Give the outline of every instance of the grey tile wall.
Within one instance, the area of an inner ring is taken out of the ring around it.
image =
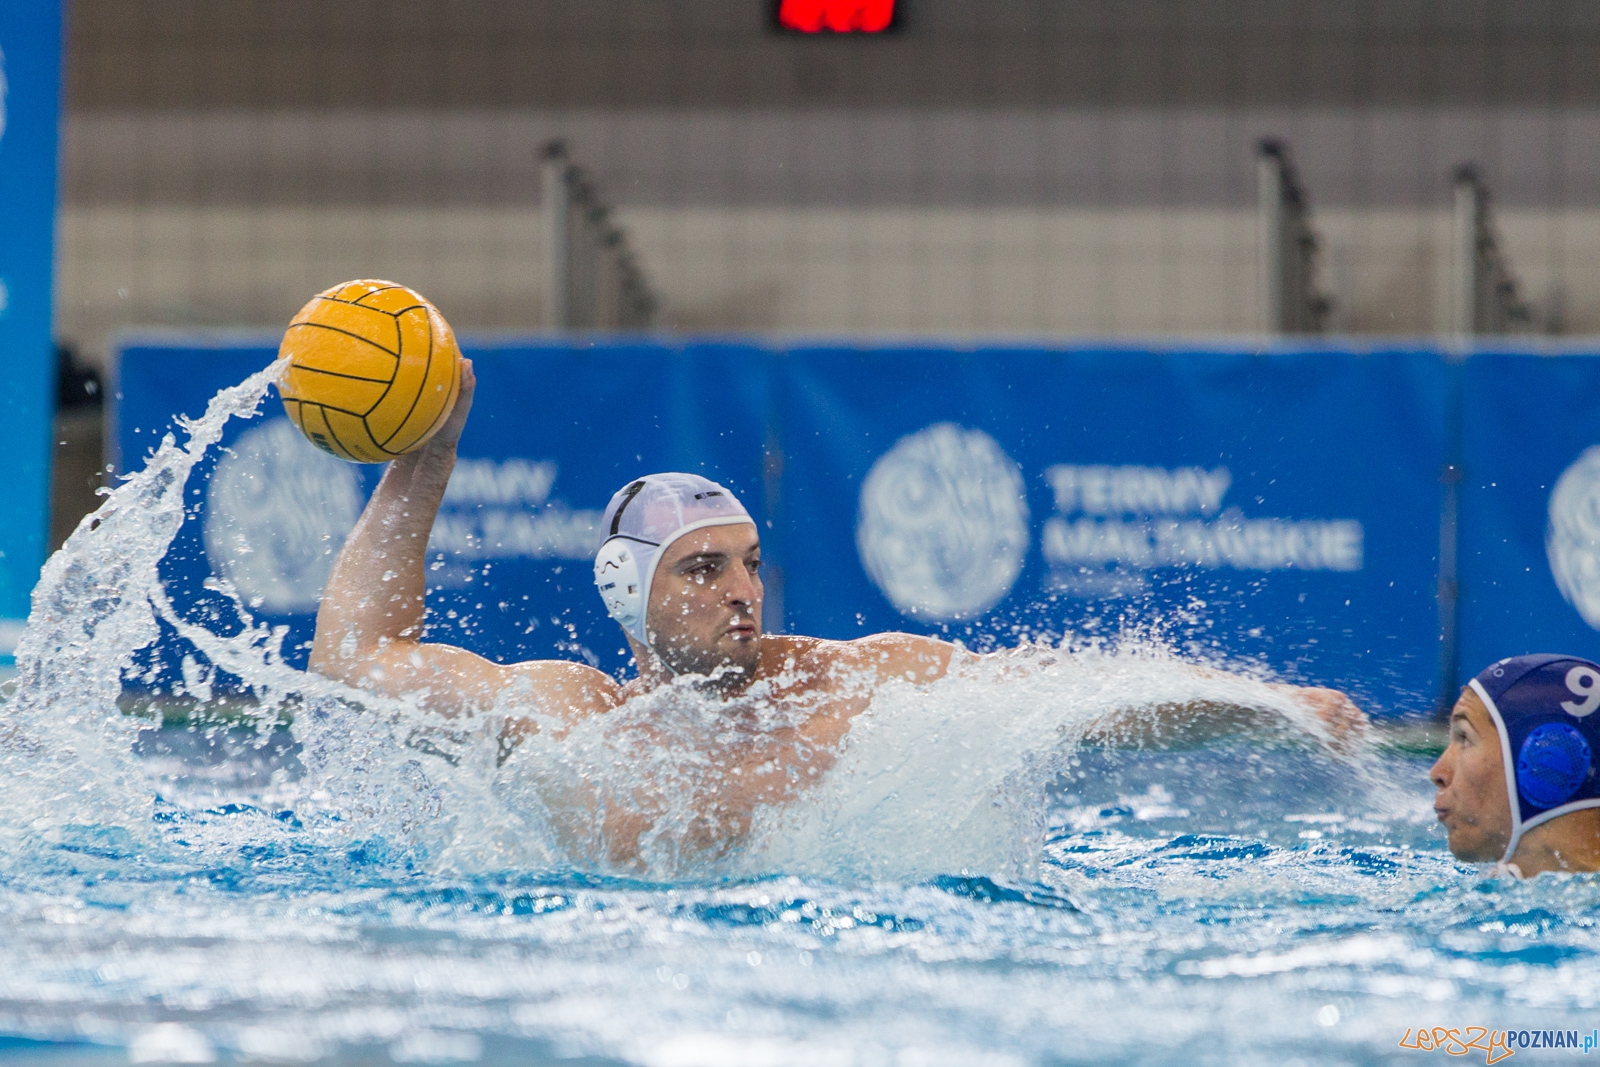
[[[1600,2],[1576,0],[904,0],[904,30],[887,39],[799,40],[770,31],[768,0],[73,0],[69,33],[58,303],[60,333],[98,355],[117,330],[154,325],[279,325],[314,290],[360,273],[399,276],[435,295],[461,330],[541,329],[537,147],[561,135],[615,204],[663,298],[666,324],[684,329],[887,334],[1208,334],[1248,332],[1256,323],[1253,142],[1267,134],[1288,140],[1312,199],[1339,330],[1415,334],[1438,329],[1451,168],[1476,162],[1494,193],[1513,261],[1547,329],[1600,332]]]

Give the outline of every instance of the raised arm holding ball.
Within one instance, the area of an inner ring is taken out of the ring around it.
[[[279,350],[285,365],[278,386],[288,416],[318,448],[352,462],[391,462],[378,488],[348,538],[323,593],[310,663],[311,670],[363,689],[411,699],[446,714],[489,711],[503,695],[517,695],[521,707],[570,717],[613,705],[617,686],[605,674],[561,660],[502,666],[458,648],[421,642],[425,595],[425,553],[433,522],[455,463],[456,445],[471,408],[475,379],[446,320],[430,302],[411,288],[382,280],[356,280],[319,293],[291,321]]]
[[[928,685],[983,658],[942,640],[903,633],[882,633],[847,641],[763,633],[760,540],[755,523],[730,490],[695,474],[669,473],[638,477],[616,492],[603,515],[595,567],[596,588],[633,649],[640,673],[624,685],[589,667],[563,660],[500,665],[462,649],[423,641],[426,547],[471,406],[476,379],[439,317],[428,342],[429,357],[459,361],[459,395],[429,432],[392,461],[338,558],[320,606],[310,669],[360,689],[410,698],[443,715],[506,713],[511,741],[534,727],[518,710],[571,723],[667,685],[686,685],[725,708],[728,742],[704,761],[707,848],[728,844],[747,830],[756,805],[782,802],[826,770],[852,722],[885,684]],[[383,368],[406,364],[405,334],[363,312],[376,333],[355,339],[345,329],[297,322],[285,340],[284,355],[311,369],[296,382],[286,378],[285,396],[310,434],[312,412],[323,413],[347,454],[355,452],[344,439],[364,431],[381,454],[397,449],[392,413],[380,418],[395,394],[382,381],[364,385],[359,404],[329,401],[352,378],[364,384]],[[1336,738],[1348,740],[1365,728],[1365,718],[1340,692],[1277,686],[1322,718]],[[1236,719],[1249,710],[1225,703],[1199,701],[1160,709],[1161,730],[1185,721]],[[644,824],[636,820],[606,827],[607,844],[618,861],[634,856]],[[1137,740],[1154,718],[1147,711],[1104,719],[1102,732]],[[445,365],[430,363],[407,389],[420,390],[424,404],[445,393]],[[776,728],[759,710],[776,702],[797,713]],[[354,374],[340,359],[354,345],[367,370]],[[374,340],[394,346],[388,362],[366,349]],[[419,425],[424,417],[406,413],[407,425]],[[329,293],[360,293],[348,285]]]
[[[422,446],[390,462],[375,492],[346,541],[323,593],[309,669],[361,689],[414,699],[423,706],[445,714],[486,713],[508,698],[524,709],[537,710],[557,719],[586,715],[615,705],[619,687],[609,676],[586,665],[567,661],[536,661],[502,666],[468,651],[443,644],[422,642],[425,608],[426,551],[433,523],[455,464],[457,443],[471,408],[476,383],[470,359],[461,361],[459,398],[438,431]]]

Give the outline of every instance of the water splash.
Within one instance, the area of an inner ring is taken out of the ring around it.
[[[1403,790],[1397,791],[1361,740],[1339,742],[1310,708],[1281,687],[1253,678],[1195,667],[1157,646],[1131,642],[1115,648],[1030,645],[987,657],[932,685],[888,684],[853,722],[839,752],[813,752],[797,741],[770,740],[793,733],[812,710],[794,700],[768,701],[757,688],[741,703],[713,702],[685,686],[670,686],[631,701],[616,712],[566,728],[555,722],[516,752],[496,776],[498,793],[510,807],[532,813],[554,835],[553,850],[578,867],[668,878],[762,877],[777,872],[853,880],[918,879],[955,871],[983,872],[1018,881],[1034,878],[1043,853],[1050,792],[1089,742],[1158,747],[1185,738],[1183,709],[1196,705],[1239,710],[1232,725],[1252,745],[1317,751],[1316,765],[1347,802],[1408,811],[1417,805]],[[748,829],[718,801],[745,788],[739,745],[766,740],[771,758],[790,755],[791,801],[757,807]],[[638,834],[638,862],[616,856],[619,834]],[[1216,729],[1189,723],[1191,733],[1216,741]],[[1294,789],[1293,774],[1286,770],[1276,786]]]
[[[155,794],[131,744],[146,720],[126,714],[118,702],[137,653],[169,631],[188,644],[183,683],[190,698],[207,704],[216,670],[242,680],[250,720],[263,740],[292,715],[301,775],[280,797],[296,824],[317,839],[441,871],[572,868],[671,879],[802,873],[856,879],[906,879],[967,870],[1022,880],[1034,877],[1044,849],[1048,790],[1112,712],[1143,739],[1159,741],[1175,707],[1194,702],[1254,709],[1283,735],[1325,747],[1330,739],[1310,710],[1262,680],[1196,669],[1156,641],[1129,634],[1117,646],[1029,644],[988,657],[931,686],[890,685],[856,718],[839,752],[813,752],[795,738],[809,709],[803,701],[768,699],[759,685],[736,704],[723,704],[686,685],[669,686],[575,726],[534,718],[539,730],[505,760],[501,729],[506,717],[529,717],[513,693],[488,717],[446,719],[402,701],[372,697],[289,667],[282,655],[283,630],[259,624],[225,580],[207,583],[232,605],[230,626],[188,618],[161,582],[157,566],[184,522],[187,480],[233,418],[253,418],[277,370],[276,364],[216,396],[200,419],[180,421],[184,444],[168,434],[143,469],[128,477],[46,564],[18,653],[19,676],[0,731],[0,842],[60,834],[70,826],[122,829],[150,846]],[[766,745],[790,779],[748,818],[728,798],[752,786],[732,756],[753,742]],[[1347,772],[1368,787],[1378,782],[1363,757],[1344,756]]]
[[[133,666],[135,653],[160,637],[155,605],[167,603],[157,567],[185,517],[184,494],[190,472],[220,438],[228,418],[253,416],[277,369],[275,364],[215,396],[200,419],[178,421],[188,440],[180,446],[170,432],[143,468],[126,478],[47,561],[33,593],[29,623],[16,648],[17,677],[0,732],[0,800],[6,812],[0,830],[12,837],[74,825],[117,827],[140,833],[149,828],[153,799],[130,749],[135,732],[146,723],[122,713],[119,704],[124,673]],[[270,658],[256,656],[264,667]]]
[[[1420,790],[1421,763],[1336,745],[1310,710],[1264,678],[1219,674],[1135,631],[1112,643],[1023,644],[929,686],[889,685],[856,720],[838,753],[792,750],[793,799],[758,810],[747,830],[717,805],[748,782],[722,757],[754,735],[782,739],[810,709],[755,692],[735,707],[673,685],[574,727],[550,720],[502,761],[501,723],[525,712],[515,693],[490,715],[454,720],[355,692],[284,664],[281,633],[259,625],[224,582],[209,586],[235,609],[226,626],[205,620],[160,583],[158,565],[184,520],[186,485],[231,418],[251,418],[271,379],[272,367],[220,396],[116,490],[45,567],[0,730],[0,1046],[20,1056],[12,1038],[123,1046],[136,1058],[473,1060],[540,1062],[585,1054],[625,1063],[918,1063],[1197,1062],[1382,1061],[1404,1030],[1447,1004],[1463,1018],[1550,1025],[1600,1004],[1600,957],[1592,947],[1600,879],[1471,882],[1440,848]],[[243,726],[153,730],[118,705],[141,648],[185,641],[184,699],[201,706],[226,700],[212,683],[224,671],[246,690]],[[1231,736],[1184,731],[1175,707],[1254,708]],[[221,765],[160,753],[215,747]],[[239,771],[201,783],[184,778],[199,766]],[[45,1057],[99,1053],[44,1045]]]
[[[1385,778],[1363,746],[1338,748],[1312,710],[1279,688],[1246,676],[1197,669],[1160,646],[1129,642],[1116,648],[1031,645],[993,655],[934,686],[895,685],[885,688],[869,710],[853,724],[836,767],[800,806],[764,812],[751,854],[752,871],[763,868],[874,879],[924,878],[961,869],[1026,881],[1036,876],[1043,849],[1051,789],[1088,745],[1121,740],[1132,749],[1181,742],[1188,722],[1181,709],[1199,704],[1246,711],[1232,723],[1257,745],[1269,739],[1309,745],[1323,754],[1319,761],[1374,801],[1388,793]],[[1199,731],[1215,744],[1217,730],[1203,725]]]

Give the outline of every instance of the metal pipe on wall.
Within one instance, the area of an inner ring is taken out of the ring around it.
[[[1284,211],[1283,167],[1280,148],[1276,142],[1264,141],[1258,146],[1257,163],[1260,256],[1261,332],[1269,334],[1283,332],[1286,319],[1285,306],[1283,251]]]
[[[628,245],[624,231],[613,223],[611,209],[605,205],[587,173],[570,161],[563,141],[550,141],[543,150],[541,180],[546,241],[546,319],[551,329],[558,331],[585,329],[646,329],[653,325],[656,302]]]
[[[1315,277],[1318,241],[1310,226],[1308,203],[1284,143],[1270,137],[1258,142],[1257,153],[1261,327],[1264,333],[1320,333],[1331,307],[1331,299],[1316,290]]]
[[[1466,163],[1456,169],[1453,180],[1452,247],[1452,302],[1449,332],[1461,338],[1482,334],[1505,334],[1532,326],[1532,308],[1521,297],[1507,257],[1500,245],[1488,191],[1475,166]]]
[[[557,140],[546,144],[541,156],[541,195],[545,236],[546,282],[545,289],[546,321],[553,330],[570,329],[569,274],[569,165],[564,143]]]

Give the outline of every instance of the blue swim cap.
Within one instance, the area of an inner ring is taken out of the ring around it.
[[[1600,807],[1600,771],[1595,760],[1600,747],[1600,687],[1600,665],[1577,657],[1543,654],[1509,658],[1488,666],[1469,685],[1486,706],[1500,735],[1514,829],[1502,862],[1508,862],[1525,830],[1577,809]]]

